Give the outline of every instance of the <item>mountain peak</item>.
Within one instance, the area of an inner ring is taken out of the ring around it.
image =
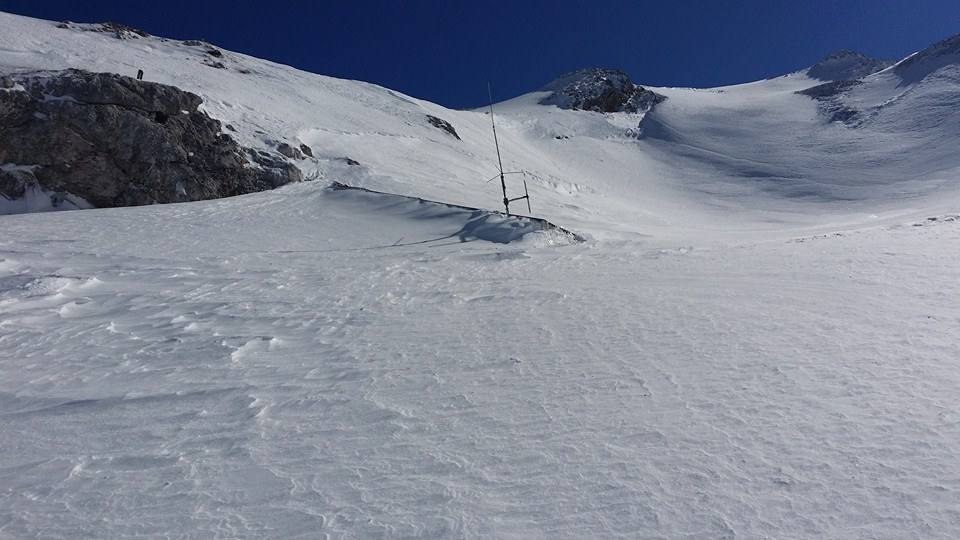
[[[859,52],[848,49],[839,49],[825,56],[821,61],[826,61],[831,60],[851,58],[862,59],[868,59],[871,58]]]
[[[886,68],[893,64],[892,62],[873,58],[858,52],[846,49],[843,49],[830,53],[807,70],[807,75],[812,78],[827,81],[858,79]]]
[[[552,93],[539,102],[544,105],[555,105],[563,109],[586,110],[598,112],[644,112],[667,98],[633,83],[628,74],[622,70],[606,68],[587,68],[568,73],[556,79],[541,89]]]
[[[544,90],[558,90],[571,84],[584,83],[595,83],[604,82],[616,86],[624,86],[633,84],[629,76],[625,71],[611,68],[593,67],[573,71],[562,75],[550,83],[544,86]]]

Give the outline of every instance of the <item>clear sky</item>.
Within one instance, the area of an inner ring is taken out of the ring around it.
[[[87,22],[118,21],[167,37],[205,39],[220,46],[323,74],[377,83],[413,96],[456,108],[482,105],[486,99],[486,81],[492,81],[497,100],[534,90],[565,72],[584,67],[612,67],[626,70],[637,83],[667,86],[716,86],[760,79],[804,68],[835,49],[848,48],[881,58],[897,59],[960,31],[960,0],[784,0],[528,1],[394,1],[341,0],[335,1],[171,0],[0,0],[0,10],[48,19]]]

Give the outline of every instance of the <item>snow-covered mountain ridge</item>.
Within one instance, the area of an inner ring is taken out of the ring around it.
[[[505,168],[526,172],[535,214],[599,237],[616,237],[629,232],[673,231],[678,225],[673,218],[683,208],[686,228],[732,229],[750,214],[759,228],[773,219],[803,226],[816,225],[805,210],[805,201],[817,200],[836,212],[834,222],[902,211],[902,196],[944,198],[960,163],[950,143],[957,138],[957,85],[942,77],[913,77],[906,83],[901,72],[919,59],[862,78],[863,83],[832,96],[829,104],[794,93],[821,83],[804,73],[720,89],[640,88],[638,106],[597,106],[626,112],[602,113],[562,109],[538,104],[558,99],[556,87],[498,104]],[[483,182],[497,171],[485,111],[454,111],[373,85],[315,75],[227,51],[201,41],[178,41],[142,35],[120,26],[59,24],[2,14],[0,65],[7,71],[74,68],[129,74],[144,68],[146,79],[173,85],[202,96],[202,109],[223,123],[226,132],[244,146],[294,161],[305,177],[477,207],[498,208],[500,198],[496,184]],[[282,157],[277,149],[311,148],[314,156]],[[584,78],[568,77],[554,84],[573,88]],[[956,64],[947,62],[926,74],[948,73]],[[458,137],[451,137],[437,122],[446,122]],[[952,57],[936,53],[938,63]],[[520,182],[510,182],[513,197]],[[627,77],[621,86],[634,88]]]
[[[858,79],[877,72],[890,66],[893,62],[871,58],[861,53],[848,50],[839,50],[826,56],[807,70],[806,74],[812,78],[824,81],[832,81]]]

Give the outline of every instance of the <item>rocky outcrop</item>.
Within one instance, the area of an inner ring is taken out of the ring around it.
[[[862,122],[864,117],[862,112],[850,106],[845,102],[844,97],[850,90],[862,84],[862,78],[887,68],[894,63],[888,61],[875,59],[853,51],[841,50],[827,56],[807,70],[806,74],[811,78],[826,82],[795,93],[807,96],[817,101],[821,114],[831,122],[839,122],[852,127]]]
[[[667,97],[661,95],[633,83],[628,75],[620,70],[595,68],[577,71],[563,76],[541,89],[552,93],[540,100],[540,104],[557,106],[564,109],[581,110],[600,112],[624,112],[635,113],[648,111]]]
[[[845,104],[842,98],[849,90],[864,83],[860,80],[839,80],[821,84],[795,93],[807,96],[819,102],[819,108],[822,114],[826,116],[830,122],[842,122],[849,125],[855,125],[861,118],[861,113]]]
[[[278,144],[277,151],[284,156],[288,158],[300,160],[306,159],[302,149],[294,147],[288,143],[283,142]]]
[[[812,78],[824,81],[834,81],[854,79],[858,79],[882,70],[894,64],[889,61],[872,58],[857,52],[848,50],[840,50],[828,55],[807,70],[807,75]]]
[[[861,85],[863,81],[857,80],[840,80],[822,84],[803,90],[796,92],[818,100],[822,100],[834,97],[853,87]]]
[[[0,76],[0,167],[0,195],[10,199],[22,197],[27,190],[39,189],[49,193],[78,196],[97,207],[128,206],[218,198],[264,190],[303,179],[299,169],[282,159],[253,158],[256,153],[241,147],[228,135],[221,132],[221,123],[198,110],[202,98],[178,88],[107,73],[69,70]]]
[[[446,132],[458,140],[462,140],[458,134],[453,126],[447,121],[432,115],[426,115],[427,121],[433,126]]]
[[[111,34],[118,39],[137,39],[151,36],[147,32],[130,26],[115,22],[109,22],[94,24],[73,23],[69,21],[65,21],[58,24],[58,28]]]

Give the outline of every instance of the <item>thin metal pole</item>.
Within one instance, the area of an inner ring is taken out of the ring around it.
[[[528,215],[532,215],[532,209],[530,203],[530,199],[526,181],[524,176],[523,182],[525,194],[524,199],[525,197],[528,207]]]
[[[505,208],[505,212],[509,217],[509,201],[507,194],[506,187],[498,141],[495,125],[493,109],[492,92],[490,84],[488,81],[488,94],[490,102],[489,106],[490,110],[491,123],[494,137],[498,161],[503,197],[503,201]]]

